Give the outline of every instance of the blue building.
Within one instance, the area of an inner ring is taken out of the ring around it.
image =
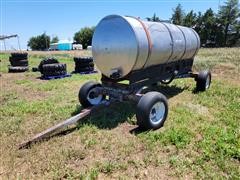
[[[50,50],[54,50],[65,51],[72,50],[73,46],[72,48],[72,44],[73,42],[66,40],[62,40],[57,43],[54,43],[50,44]]]

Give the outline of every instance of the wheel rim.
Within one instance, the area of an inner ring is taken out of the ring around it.
[[[162,80],[162,82],[166,83],[170,82],[171,79],[164,79],[166,80]]]
[[[210,75],[207,76],[205,87],[206,87],[207,90],[210,86]]]
[[[150,112],[149,116],[150,120],[153,124],[157,124],[161,122],[163,120],[165,113],[166,109],[165,106],[163,102],[158,102],[154,104],[151,109]]]
[[[94,89],[92,89],[88,92],[87,99],[88,100],[90,104],[95,105],[101,104],[99,103],[102,101],[103,97],[104,96],[100,94],[96,97],[92,96],[94,95],[91,95],[95,93]]]
[[[168,78],[170,79],[161,80],[161,83],[165,84],[169,84],[172,80],[172,78]]]

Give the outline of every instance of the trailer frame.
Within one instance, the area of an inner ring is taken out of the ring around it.
[[[116,71],[111,78],[109,78],[102,74],[101,83],[97,83],[91,82],[87,83],[80,88],[79,95],[79,100],[82,105],[86,107],[89,106],[93,106],[101,102],[101,98],[110,102],[116,102],[131,101],[137,104],[137,108],[136,112],[137,120],[138,125],[146,129],[157,129],[164,125],[163,124],[167,117],[168,110],[168,106],[167,99],[165,95],[156,91],[151,91],[151,87],[158,85],[159,81],[162,84],[167,84],[171,83],[174,79],[187,78],[194,78],[196,82],[196,89],[200,91],[204,91],[210,87],[211,79],[211,74],[209,70],[198,72],[193,72],[192,69],[194,59],[186,59],[153,66],[134,71],[129,74],[123,78],[119,78],[120,74]],[[159,124],[156,126],[157,122],[150,122],[153,113],[158,114]],[[85,102],[89,100],[90,104]],[[143,121],[149,121],[147,124]],[[158,106],[162,107],[157,110]],[[92,101],[96,104],[91,104]],[[81,89],[85,89],[82,91],[81,93]],[[146,114],[142,114],[143,111]],[[139,121],[143,117],[145,118]]]
[[[134,71],[124,78],[120,79],[111,79],[102,74],[101,83],[102,83],[102,87],[97,88],[96,95],[99,93],[103,94],[111,99],[115,99],[119,101],[140,99],[138,98],[133,98],[133,95],[141,96],[142,88],[146,89],[146,87],[150,87],[155,85],[159,82],[163,84],[167,84],[171,83],[174,79],[187,78],[193,78],[196,80],[199,74],[192,71],[193,59],[188,59],[186,60],[180,60],[176,62],[171,62],[154,66],[149,67],[145,69]],[[121,83],[126,80],[130,83],[127,84]],[[116,73],[115,76],[119,76]]]

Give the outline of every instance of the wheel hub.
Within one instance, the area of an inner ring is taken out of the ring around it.
[[[165,110],[165,106],[163,102],[158,102],[153,105],[149,115],[150,121],[154,124],[156,124],[160,122],[158,121],[162,121],[164,117],[166,109]]]
[[[96,97],[95,92],[91,91],[89,94],[89,98],[94,99]]]
[[[90,90],[87,96],[88,101],[93,105],[97,105],[100,104],[101,100],[102,102],[103,96],[102,94],[97,94],[93,88],[92,90]]]

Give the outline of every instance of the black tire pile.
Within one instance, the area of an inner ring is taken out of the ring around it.
[[[57,59],[53,58],[49,58],[42,60],[39,65],[38,68],[38,69],[41,73],[43,77],[57,76],[66,75],[67,73],[67,68],[66,64],[60,63],[59,62]]]
[[[93,58],[91,57],[74,57],[75,66],[75,70],[74,73],[76,73],[89,72],[94,71],[94,67]]]
[[[28,71],[28,53],[24,52],[17,53],[15,52],[16,53],[11,53],[11,56],[9,58],[10,64],[12,65],[10,65],[8,70],[10,71],[8,72],[23,72]]]

